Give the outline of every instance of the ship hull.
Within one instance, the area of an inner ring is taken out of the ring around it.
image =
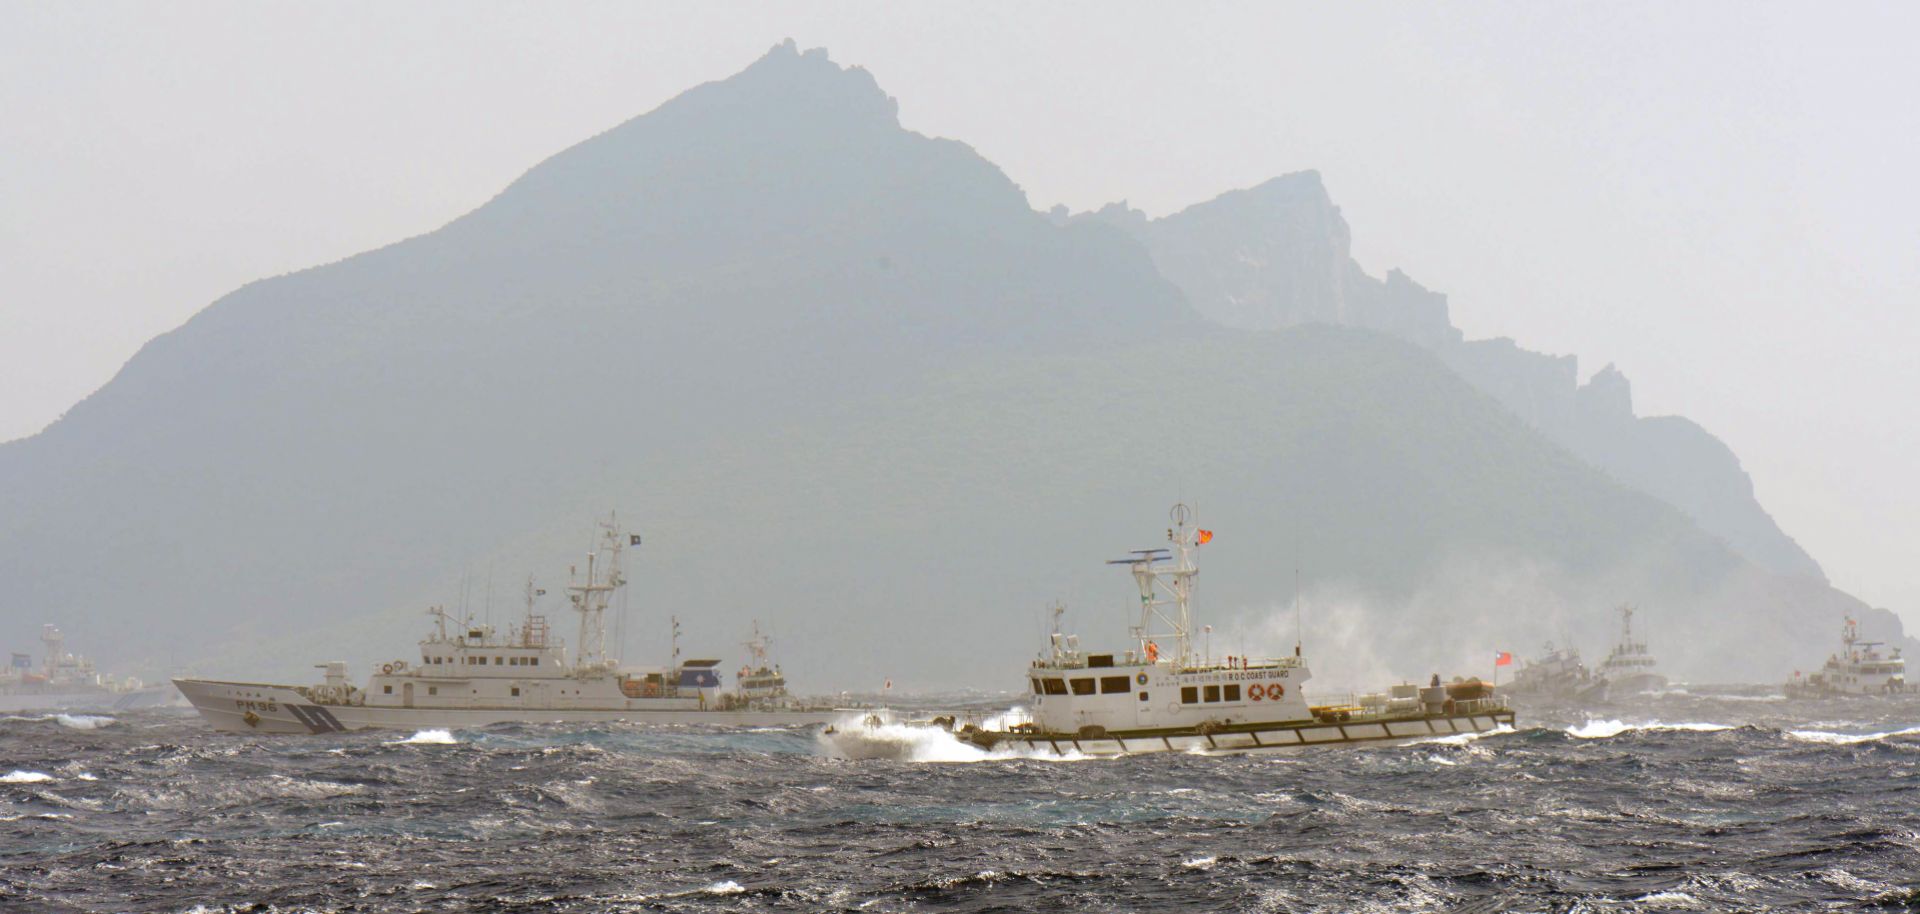
[[[1488,732],[1514,726],[1514,713],[1506,708],[1479,712],[1338,723],[1302,723],[1236,727],[1206,733],[1191,731],[1144,731],[1083,737],[1067,734],[1029,734],[994,731],[971,731],[962,734],[962,738],[980,747],[1056,756],[1117,756],[1166,752],[1237,754],[1340,745],[1398,742]]]
[[[110,692],[75,692],[71,693],[51,692],[0,695],[0,713],[17,713],[33,711],[59,712],[64,711],[103,711],[111,709],[118,695]]]
[[[749,727],[779,727],[823,724],[850,712],[836,709],[802,710],[716,710],[632,707],[610,708],[578,707],[544,708],[512,707],[413,708],[316,703],[290,685],[178,679],[175,684],[207,722],[218,730],[242,733],[309,734],[375,729],[404,730],[473,728],[503,723],[565,723],[624,722]]]
[[[83,711],[90,712],[126,711],[167,705],[172,697],[172,686],[154,686],[127,692],[96,690],[69,692],[17,692],[0,694],[0,713],[13,714],[32,711],[53,712]]]
[[[1615,697],[1643,694],[1665,690],[1669,684],[1668,677],[1655,673],[1637,673],[1608,678],[1609,694]]]
[[[1885,687],[1850,691],[1829,686],[1796,684],[1790,682],[1783,687],[1785,698],[1797,700],[1863,699],[1880,699],[1913,697],[1916,693],[1903,687]]]

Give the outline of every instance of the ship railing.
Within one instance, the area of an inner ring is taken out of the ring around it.
[[[1505,699],[1496,695],[1489,697],[1455,701],[1456,712],[1468,714],[1507,710],[1509,706]]]

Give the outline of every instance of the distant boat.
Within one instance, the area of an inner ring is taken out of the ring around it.
[[[89,711],[126,710],[165,705],[172,697],[172,691],[167,685],[147,686],[134,677],[117,678],[99,673],[91,659],[66,651],[64,634],[58,626],[47,624],[42,627],[43,660],[37,667],[28,653],[13,653],[7,666],[0,670],[0,712],[85,710]]]
[[[1600,668],[1600,676],[1607,682],[1609,693],[1614,697],[1663,690],[1669,683],[1668,677],[1658,671],[1658,663],[1648,650],[1645,642],[1635,638],[1632,629],[1632,619],[1636,611],[1632,605],[1622,605],[1616,609],[1622,619],[1622,636]]]
[[[736,692],[721,697],[723,708],[781,709],[798,707],[802,704],[789,692],[784,674],[779,665],[769,660],[771,638],[761,632],[759,623],[756,619],[752,625],[752,636],[743,646],[747,649],[749,658],[736,674]]]
[[[1511,683],[1500,688],[1503,693],[1516,697],[1585,702],[1604,702],[1609,694],[1609,683],[1605,678],[1596,676],[1582,661],[1579,651],[1573,648],[1557,648],[1548,642],[1543,656],[1528,661],[1515,675]]]
[[[836,708],[722,691],[718,659],[679,660],[677,619],[671,665],[650,667],[623,666],[606,656],[604,615],[613,594],[627,583],[620,564],[623,549],[640,542],[611,519],[602,525],[601,546],[588,555],[584,580],[567,586],[573,610],[580,615],[579,639],[572,649],[551,634],[546,616],[533,612],[539,591],[529,581],[525,621],[502,636],[491,626],[451,617],[442,607],[431,608],[436,628],[418,644],[418,657],[381,663],[360,687],[349,682],[345,661],[323,663],[324,683],[306,686],[177,678],[176,685],[214,728],[236,732],[317,733],[374,728],[453,728],[508,722],[625,721],[742,726],[778,726],[824,723],[844,713]]]
[[[1884,642],[1858,640],[1857,621],[1848,616],[1844,620],[1841,652],[1830,655],[1820,672],[1804,676],[1797,671],[1784,687],[1788,698],[1825,698],[1891,695],[1907,692],[1904,661],[1898,648],[1892,649],[1890,654],[1881,652]]]

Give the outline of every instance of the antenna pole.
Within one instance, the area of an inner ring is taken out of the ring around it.
[[[1296,649],[1295,656],[1299,657],[1302,653],[1303,641],[1303,624],[1301,612],[1300,597],[1299,570],[1296,564],[1294,571],[1294,589],[1293,600],[1296,619]]]

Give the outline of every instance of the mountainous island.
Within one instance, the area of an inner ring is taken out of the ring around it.
[[[774,632],[776,652],[798,690],[1015,686],[1056,598],[1085,643],[1121,646],[1136,602],[1130,580],[1102,561],[1160,541],[1170,503],[1189,502],[1218,537],[1203,549],[1197,602],[1217,653],[1285,653],[1298,633],[1326,685],[1490,671],[1492,652],[1572,642],[1597,662],[1615,631],[1614,605],[1633,602],[1655,652],[1681,679],[1773,681],[1820,661],[1849,612],[1870,636],[1905,642],[1897,618],[1830,587],[1817,563],[1771,520],[1731,450],[1692,421],[1634,415],[1628,380],[1609,366],[1581,384],[1575,358],[1531,353],[1512,340],[1463,340],[1442,296],[1395,270],[1372,277],[1349,254],[1349,229],[1316,173],[1288,174],[1154,220],[1119,203],[1090,213],[1039,212],[1011,179],[964,144],[908,132],[873,76],[787,42],[730,79],[704,85],[539,163],[496,197],[439,230],[340,261],[247,284],[144,347],[114,379],[40,434],[0,446],[0,634],[22,645],[44,620],[116,670],[308,678],[312,662],[408,657],[434,602],[503,624],[518,616],[527,574],[551,589],[539,608],[570,632],[559,587],[609,509],[642,533],[620,635],[628,662],[664,661],[671,616],[681,619],[684,652],[738,659],[752,619]]]

